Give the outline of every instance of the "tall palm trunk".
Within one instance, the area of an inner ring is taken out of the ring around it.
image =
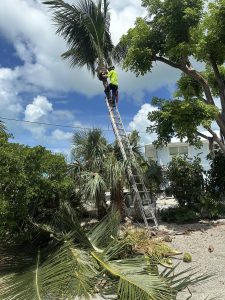
[[[96,202],[97,216],[98,220],[101,220],[107,213],[107,207],[105,197],[105,193],[101,192],[99,192],[96,197]]]
[[[124,197],[123,192],[123,187],[122,182],[119,181],[117,184],[116,188],[112,189],[111,190],[111,203],[112,207],[114,210],[119,212],[121,220],[123,220],[125,217]]]

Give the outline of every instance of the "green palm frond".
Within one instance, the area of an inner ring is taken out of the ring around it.
[[[60,206],[60,207],[59,211],[54,214],[54,218],[47,224],[40,224],[34,223],[31,219],[31,223],[35,226],[40,230],[43,230],[49,233],[49,235],[56,238],[56,240],[68,239],[72,239],[75,243],[80,245],[80,247],[87,249],[92,249],[92,246],[84,230],[81,226],[80,222],[77,217],[75,210],[71,207],[69,203],[65,202],[63,202]]]
[[[117,160],[117,159],[115,156],[113,152],[110,156],[109,154],[105,166],[107,178],[107,181],[112,189],[115,189],[117,186],[119,181],[123,185],[126,180],[126,165],[124,161]]]
[[[120,224],[120,218],[119,213],[112,210],[112,211],[108,213],[108,215],[103,218],[97,225],[93,227],[91,231],[89,231],[88,236],[89,239],[93,246],[99,248],[105,247],[108,245],[117,237]]]
[[[66,241],[61,247],[46,258],[42,259],[42,251],[38,251],[36,254],[36,264],[31,266],[25,270],[16,274],[11,274],[2,278],[0,282],[1,295],[0,299],[9,300],[24,300],[61,299],[72,299],[83,296],[88,300],[94,291],[93,286],[95,286],[95,279],[98,273],[95,261],[85,252],[74,247],[74,246],[70,241]]]
[[[173,296],[175,292],[164,279],[156,275],[152,274],[148,274],[147,270],[147,266],[145,262],[144,256],[139,256],[133,259],[129,260],[110,261],[100,253],[92,252],[93,256],[106,271],[114,277],[117,278],[118,282],[117,291],[118,299],[123,300],[132,299],[149,300],[153,299],[158,300],[168,300],[175,299]]]
[[[100,129],[97,128],[92,130],[86,131],[79,131],[74,133],[73,140],[73,155],[76,160],[84,164],[86,169],[92,170],[101,167],[103,161],[106,157],[108,153],[107,142]]]
[[[84,194],[85,194],[87,199],[92,198],[90,199],[95,199],[100,195],[106,191],[106,183],[104,179],[99,173],[91,172],[85,172],[85,171],[81,173],[81,177],[83,178],[84,186]]]
[[[161,272],[160,276],[164,277],[176,291],[177,293],[185,289],[186,288],[191,285],[194,286],[199,285],[202,281],[206,281],[213,277],[213,275],[211,274],[204,274],[198,275],[200,271],[195,268],[197,267],[188,268],[182,271],[176,271],[179,264],[177,265],[171,269],[166,268]]]
[[[124,45],[120,42],[113,48],[112,53],[112,57],[115,62],[120,65],[122,65],[123,61],[125,58],[127,54],[128,50],[128,49],[127,45]]]
[[[71,5],[61,0],[53,0],[51,1],[45,1],[42,3],[49,5],[53,10],[54,20],[57,27],[57,33],[63,37],[67,43],[69,49],[61,56],[66,59],[70,59],[72,66],[77,66],[81,67],[85,65],[94,75],[96,66],[97,60],[102,64],[110,58],[110,53],[113,48],[113,46],[109,31],[110,19],[108,11],[109,2],[100,0],[96,3],[91,0],[82,0],[73,5]]]
[[[120,300],[134,299],[147,300],[175,300],[178,292],[190,285],[195,285],[210,277],[207,275],[198,276],[196,270],[191,268],[183,271],[177,272],[177,266],[171,269],[165,268],[160,272],[152,272],[151,264],[155,263],[154,257],[138,254],[133,251],[128,257],[127,248],[131,243],[122,236],[118,235],[119,229],[119,219],[118,214],[113,211],[91,230],[86,236],[91,246],[83,251],[82,244],[74,244],[74,236],[69,234],[63,235],[63,238],[57,242],[51,242],[47,248],[38,250],[32,250],[28,253],[23,253],[10,251],[4,253],[4,248],[0,248],[1,253],[0,268],[1,279],[0,280],[1,300],[33,300],[56,299],[60,300],[73,299],[76,297],[83,297],[91,300],[94,293],[105,295],[116,296]],[[71,224],[72,228],[76,225],[76,221],[69,221],[67,225]],[[66,218],[71,218],[72,213],[67,211]],[[12,262],[16,262],[13,267]]]

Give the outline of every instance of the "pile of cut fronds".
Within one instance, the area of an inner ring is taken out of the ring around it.
[[[48,244],[38,246],[34,244],[30,248],[22,246],[18,247],[14,245],[0,248],[0,280],[1,300],[41,300],[54,299],[65,300],[80,297],[90,299],[96,294],[103,296],[116,297],[121,300],[133,300],[137,299],[144,300],[175,300],[177,293],[192,284],[196,284],[209,277],[205,275],[197,276],[195,271],[191,269],[176,273],[176,267],[158,266],[161,258],[172,250],[161,243],[148,239],[145,231],[120,233],[120,221],[117,213],[113,212],[87,232],[81,227],[73,210],[67,204],[52,224],[44,225],[36,224],[34,225],[50,234]]]

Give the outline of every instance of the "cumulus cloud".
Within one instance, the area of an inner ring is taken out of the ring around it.
[[[11,69],[7,68],[0,68],[0,97],[1,95],[0,106],[1,116],[16,117],[22,110],[22,101],[18,96],[18,94],[15,85],[14,87],[15,76],[14,72]]]
[[[148,113],[153,111],[157,109],[150,104],[146,103],[144,104],[143,104],[137,113],[133,118],[133,120],[129,123],[128,128],[130,130],[137,130],[140,134],[141,140],[141,144],[143,145],[152,143],[157,137],[157,135],[156,134],[152,134],[146,133],[146,128],[151,124],[149,120],[147,119]]]
[[[33,1],[23,0],[8,0],[0,2],[0,31],[15,47],[17,54],[24,63],[24,65],[17,68],[16,73],[17,77],[21,84],[23,82],[26,89],[34,87],[64,91],[74,90],[89,96],[102,92],[102,88],[98,81],[93,79],[85,68],[81,72],[77,69],[71,69],[68,62],[62,61],[60,56],[66,49],[66,45],[63,39],[55,34],[56,29],[53,25],[51,15],[46,6],[43,5],[40,0]],[[121,1],[116,1],[111,2],[111,31],[114,42],[117,43],[121,35],[134,25],[135,20],[137,16],[141,16],[146,12],[141,6],[141,1],[135,1],[131,0]],[[129,93],[141,90],[143,86],[147,89],[155,89],[176,79],[176,73],[159,65],[154,71],[154,73],[137,79],[133,74],[127,73],[120,70],[120,78],[122,90]],[[162,77],[160,81],[156,79],[159,73]],[[66,1],[72,3],[75,1]],[[21,9],[14,9],[16,7]]]
[[[25,115],[25,120],[28,121],[37,121],[41,120],[44,116],[48,115],[48,113],[53,111],[53,109],[52,104],[48,101],[46,97],[42,96],[36,96],[38,97],[34,98],[33,103],[27,105],[24,113]]]
[[[57,129],[53,131],[51,135],[53,139],[59,141],[68,140],[72,140],[73,135],[74,134],[70,132],[66,132],[59,129]]]
[[[39,95],[33,99],[32,102],[27,105],[24,112],[24,119],[27,123],[23,124],[23,128],[31,133],[34,140],[38,141],[39,143],[43,144],[47,142],[50,145],[59,147],[59,142],[64,142],[71,143],[72,138],[73,134],[72,132],[73,128],[68,128],[64,130],[58,129],[53,127],[59,124],[67,124],[73,126],[78,126],[82,127],[82,124],[77,120],[76,120],[74,115],[71,111],[65,110],[54,109],[53,104],[44,96]]]
[[[55,93],[62,92],[75,91],[88,96],[92,96],[102,92],[102,87],[97,80],[93,78],[85,68],[81,72],[78,68],[71,69],[68,62],[62,60],[60,56],[66,49],[66,44],[63,39],[55,34],[56,29],[53,24],[52,16],[47,6],[43,5],[41,0],[9,0],[5,1],[0,1],[0,33],[14,46],[16,54],[23,63],[13,68],[0,68],[0,93],[1,97],[0,106],[1,114],[4,116],[18,118],[24,114],[24,121],[34,121],[43,122],[62,123],[66,121],[71,124],[80,124],[79,120],[74,117],[73,112],[66,110],[57,110],[47,98],[42,96],[46,91]],[[173,87],[174,83],[179,76],[179,72],[161,64],[155,65],[154,72],[138,78],[133,74],[118,69],[120,80],[120,92],[124,94],[125,98],[129,100],[134,101],[139,105],[143,104],[145,91],[153,91],[163,86],[169,89]],[[145,10],[141,6],[141,0],[113,0],[110,5],[111,21],[111,32],[114,43],[118,42],[121,35],[134,25],[136,17],[145,15]],[[56,130],[51,132],[44,125],[30,124],[23,125],[24,130],[31,132],[34,138],[41,143],[46,141],[54,143],[54,141],[64,137],[68,140],[71,133]],[[20,96],[25,92],[32,92],[32,95],[38,95],[27,104]],[[67,0],[67,2],[72,3],[77,0]]]

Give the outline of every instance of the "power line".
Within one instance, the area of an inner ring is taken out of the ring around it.
[[[0,119],[11,121],[22,122],[26,123],[42,125],[51,126],[67,128],[77,129],[81,129],[88,130],[93,129],[90,127],[83,127],[79,126],[65,125],[52,123],[40,122],[35,121],[21,120],[13,118],[9,118],[3,117],[0,116]],[[112,131],[112,129],[102,129],[102,131]]]
[[[35,121],[21,120],[13,118],[9,118],[3,117],[0,116],[0,119],[9,121],[24,122],[22,123],[34,124],[50,126],[60,127],[65,128],[79,129],[86,130],[90,130],[94,128],[88,127],[77,126],[67,125],[57,124],[53,123],[39,122]],[[103,129],[101,128],[102,131],[112,132],[114,130],[110,129]],[[141,134],[146,134],[146,132],[138,132]],[[131,133],[131,131],[126,131],[129,133]]]

